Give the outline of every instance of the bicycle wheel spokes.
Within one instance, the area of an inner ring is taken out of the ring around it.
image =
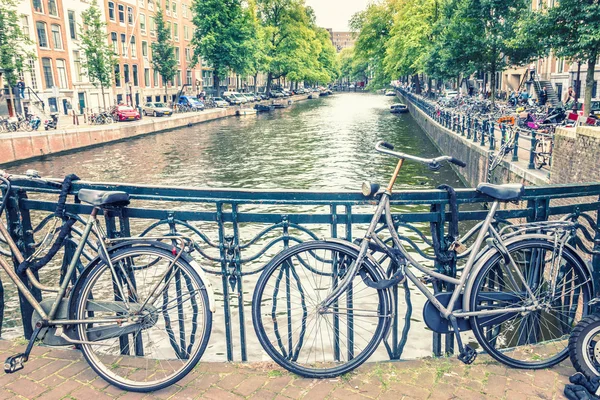
[[[335,248],[321,247],[317,245],[306,246],[282,258],[265,271],[257,288],[253,304],[255,308],[255,326],[263,347],[281,365],[290,370],[305,376],[321,377],[338,375],[359,365],[377,348],[385,321],[380,303],[382,294],[364,284],[359,275],[355,278],[349,290],[345,291],[328,310],[321,309],[321,303],[340,282],[355,259],[354,254]]]
[[[111,259],[117,273],[115,277],[108,266],[102,263],[91,272],[82,292],[78,306],[78,318],[108,320],[79,326],[80,339],[95,343],[82,346],[86,359],[98,373],[110,382],[128,390],[144,391],[155,390],[173,383],[185,375],[199,359],[203,351],[210,332],[211,319],[203,284],[189,265],[179,260],[175,268],[171,267],[173,257],[166,253],[152,249],[134,250],[130,249]],[[158,283],[161,291],[154,301],[144,305]],[[116,286],[120,286],[126,298],[122,299]],[[153,268],[142,268],[136,267],[150,264]],[[161,280],[165,273],[167,278]]]
[[[474,332],[480,343],[493,356],[500,361],[516,367],[541,368],[553,365],[566,357],[569,334],[579,319],[587,313],[587,301],[589,297],[587,275],[575,257],[568,250],[561,254],[550,242],[535,241],[519,246],[513,246],[509,251],[514,263],[505,264],[502,257],[493,258],[484,266],[476,279],[472,297],[472,309],[478,311],[522,307],[530,307],[525,311],[509,311],[505,313],[488,316],[478,316],[473,319]],[[530,294],[530,290],[538,302],[537,307]]]

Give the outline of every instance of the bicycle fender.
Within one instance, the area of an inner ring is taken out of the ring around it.
[[[69,318],[74,319],[75,315],[76,302],[83,284],[93,267],[103,260],[100,256],[96,256],[85,267],[74,285],[70,295],[68,312]],[[152,241],[145,239],[132,239],[115,244],[107,249],[108,256],[121,248],[130,247],[137,247],[148,246],[159,247],[171,251],[173,246],[169,244],[158,241]],[[180,256],[193,267],[202,280],[207,291],[209,302],[209,308],[213,314],[216,310],[214,292],[210,281],[206,279],[206,275],[197,262],[187,253],[183,252]]]
[[[488,247],[477,259],[476,264],[475,264],[465,285],[465,289],[463,295],[463,303],[465,311],[470,311],[470,302],[471,292],[473,288],[474,280],[487,261],[495,254],[499,252],[495,247]],[[554,237],[543,234],[529,234],[527,235],[516,236],[503,242],[504,246],[507,248],[514,243],[529,239],[536,239],[554,242]],[[584,265],[590,279],[589,287],[592,299],[595,295],[593,286],[591,283],[592,275],[592,271],[589,264],[585,262],[574,248],[568,244],[563,245],[572,251],[574,255],[581,264]]]

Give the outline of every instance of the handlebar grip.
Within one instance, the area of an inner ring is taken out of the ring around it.
[[[460,167],[466,167],[466,163],[460,160],[453,157],[448,161]]]
[[[394,150],[394,146],[391,144],[387,142],[383,141],[381,143],[380,141],[380,146],[386,148],[390,150]]]

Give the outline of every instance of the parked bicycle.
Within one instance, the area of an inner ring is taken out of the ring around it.
[[[497,153],[491,155],[490,158],[489,171],[493,171],[503,160],[507,155],[513,153],[516,145],[516,130],[513,126],[506,125],[508,134],[505,138],[499,149]]]
[[[511,367],[534,369],[553,366],[568,357],[567,339],[578,319],[588,314],[588,302],[592,297],[591,273],[574,249],[566,243],[571,224],[567,221],[514,225],[508,230],[495,228],[495,216],[501,202],[519,201],[525,191],[521,184],[496,185],[479,184],[477,191],[493,200],[486,218],[471,232],[477,236],[469,249],[462,243],[466,238],[457,239],[450,247],[459,259],[467,260],[458,277],[448,276],[423,265],[405,249],[396,230],[390,208],[392,188],[405,160],[426,164],[433,170],[439,169],[443,161],[464,167],[466,163],[447,156],[427,159],[393,151],[392,145],[379,141],[376,151],[400,159],[386,189],[368,183],[363,185],[363,195],[378,197],[377,209],[360,244],[334,239],[304,242],[282,251],[266,266],[258,281],[252,304],[253,323],[260,342],[266,352],[283,368],[305,377],[320,378],[333,377],[353,370],[369,358],[388,334],[395,312],[390,289],[408,278],[428,300],[424,310],[425,323],[437,333],[455,333],[460,361],[472,363],[477,354],[473,347],[462,342],[459,332],[471,330],[483,350],[502,363]],[[444,282],[455,289],[434,295],[423,282]],[[380,237],[379,233],[389,233],[389,241]],[[377,228],[383,218],[383,228]]]
[[[97,218],[100,212],[117,211],[129,204],[129,196],[126,192],[80,189],[77,194],[78,199],[92,208],[78,246],[58,287],[43,286],[36,278],[34,271],[40,268],[57,253],[76,220],[74,216],[65,212],[65,204],[70,185],[68,179],[62,184],[42,179],[35,173],[24,176],[11,176],[0,170],[0,184],[3,190],[0,213],[4,212],[14,179],[30,181],[53,187],[61,187],[58,206],[48,235],[37,245],[33,254],[28,257],[22,254],[4,224],[0,222],[0,233],[15,259],[19,263],[18,272],[25,274],[35,287],[52,295],[39,303],[7,261],[0,257],[0,266],[36,312],[31,322],[34,330],[25,352],[9,357],[4,364],[5,373],[12,373],[23,368],[37,338],[51,345],[77,345],[94,371],[108,382],[124,390],[143,392],[161,389],[178,381],[193,369],[206,349],[211,331],[214,302],[212,290],[201,269],[185,251],[191,246],[191,240],[181,236],[142,238],[108,238]],[[97,243],[98,255],[89,262],[75,280],[76,267],[92,233],[99,239]]]

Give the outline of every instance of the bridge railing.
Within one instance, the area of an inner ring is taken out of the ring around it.
[[[198,242],[192,255],[205,270],[221,284],[217,286],[219,323],[213,325],[220,335],[216,340],[224,346],[223,359],[241,361],[248,360],[248,335],[253,334],[249,314],[252,284],[267,262],[279,251],[298,242],[323,237],[335,237],[351,240],[361,237],[372,215],[373,201],[356,192],[274,191],[215,189],[98,183],[78,181],[74,184],[66,212],[84,219],[92,207],[80,203],[76,195],[80,188],[127,191],[133,197],[130,206],[118,212],[107,212],[104,217],[107,234],[112,237],[174,232],[187,233]],[[600,250],[600,232],[597,215],[600,208],[600,184],[527,187],[522,202],[497,212],[497,223],[546,220],[566,215],[582,220],[590,230],[586,236],[574,243],[587,257],[593,268],[595,285],[600,284],[600,256],[591,254]],[[431,222],[441,240],[442,250],[447,250],[449,244],[445,239],[445,226],[452,216],[447,210],[447,192],[439,190],[404,190],[394,194],[392,199],[395,226],[408,250],[437,270],[453,276],[464,260],[439,263],[431,249]],[[54,211],[57,190],[40,183],[16,179],[11,193],[2,193],[9,197],[6,217],[7,227],[25,255],[30,255],[43,234],[44,224]],[[385,343],[389,359],[399,359],[405,344],[413,310],[409,291],[403,294],[396,288],[393,295],[397,312],[393,321],[393,331]],[[457,189],[462,234],[488,214],[484,206],[490,199],[472,189]],[[41,279],[57,279],[57,271],[62,271],[71,259],[79,237],[81,225],[76,224],[63,255],[56,263],[40,271]],[[453,336],[432,334],[432,352],[438,355],[454,352]],[[21,299],[21,316],[23,321],[31,321],[31,308]],[[1,310],[18,309],[16,305],[9,307],[5,289]],[[9,256],[8,249],[0,243],[0,255]],[[24,332],[27,338],[31,333],[31,328],[25,323]],[[448,289],[435,284],[435,291]],[[86,259],[80,259],[80,268],[84,268]],[[88,250],[92,254],[94,245],[90,242]],[[40,293],[34,292],[39,300],[44,296]],[[473,239],[464,238],[466,244]],[[417,317],[422,314],[415,310]]]
[[[508,138],[511,130],[515,136],[515,144],[511,155],[505,159],[512,162],[523,161],[527,163],[527,169],[542,169],[549,171],[552,161],[552,149],[553,131],[544,132],[518,127],[513,124],[500,123],[495,120],[480,118],[449,109],[440,109],[431,101],[401,89],[397,89],[401,94],[438,123],[448,129],[492,151],[497,151]]]

